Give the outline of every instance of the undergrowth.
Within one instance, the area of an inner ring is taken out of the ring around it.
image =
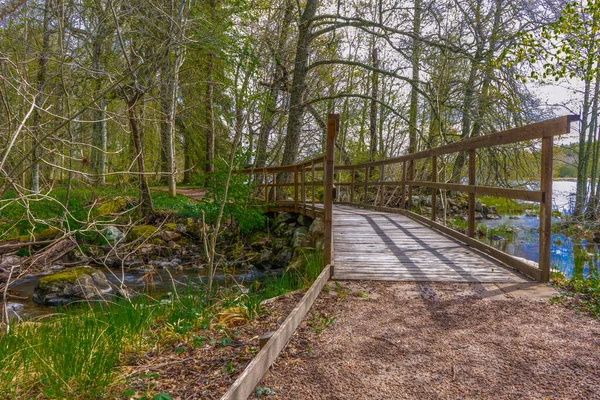
[[[262,300],[308,287],[322,271],[322,253],[312,252],[306,254],[298,268],[287,271],[281,276],[254,282],[248,287],[220,287],[213,296],[207,297],[205,287],[189,285],[182,293],[156,301],[142,295],[132,301],[123,300],[61,309],[54,315],[44,319],[20,322],[13,325],[9,333],[0,334],[0,397],[5,398],[36,398],[69,399],[117,397],[127,383],[120,368],[141,355],[170,351],[176,354],[183,344],[198,347],[207,345],[224,347],[232,340],[228,325],[249,322],[263,312]]]

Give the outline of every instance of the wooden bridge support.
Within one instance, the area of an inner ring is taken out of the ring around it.
[[[325,230],[324,247],[324,261],[325,265],[331,264],[333,259],[333,243],[332,228],[333,206],[333,192],[334,170],[334,155],[335,141],[339,127],[340,114],[329,114],[327,126],[326,151],[324,166],[324,225]]]

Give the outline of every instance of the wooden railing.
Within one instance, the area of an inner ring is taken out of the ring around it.
[[[348,199],[336,203],[404,214],[460,240],[515,268],[541,282],[548,282],[550,274],[553,138],[570,132],[570,123],[579,119],[577,115],[565,116],[505,131],[461,141],[411,154],[378,161],[353,165],[333,165],[335,137],[339,128],[339,114],[330,114],[328,120],[326,155],[294,165],[247,170],[243,173],[253,174],[256,182],[260,182],[260,186],[265,202],[276,203],[277,208],[306,214],[314,218],[318,215],[323,215],[325,226],[325,262],[330,265],[332,258],[332,243],[331,226],[333,203],[334,169],[337,174],[336,189],[341,192],[346,187],[344,195]],[[539,256],[538,265],[502,252],[475,239],[475,195],[487,195],[540,203]],[[541,172],[539,190],[517,189],[477,185],[477,150],[530,141],[541,139]],[[437,195],[439,190],[468,193],[467,236],[436,222],[437,212]],[[466,152],[468,156],[468,184],[458,184],[438,182],[438,157],[450,154]],[[429,219],[412,212],[413,190],[417,187],[431,188],[431,215]],[[415,163],[423,160],[431,163],[430,181],[415,181]],[[386,188],[394,188],[396,197],[399,188],[400,207],[387,207]],[[293,199],[276,200],[275,193],[281,190]],[[283,183],[278,178],[282,174],[292,174],[292,178]],[[376,188],[374,198],[369,198],[369,188]],[[363,181],[357,180],[360,172]]]

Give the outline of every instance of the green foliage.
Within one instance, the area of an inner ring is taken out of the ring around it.
[[[559,178],[576,178],[577,176],[577,169],[575,166],[571,165],[564,164],[559,168],[558,175]]]
[[[511,62],[521,62],[526,61],[532,64],[542,61],[543,65],[541,73],[534,69],[530,72],[529,77],[519,76],[524,82],[528,79],[543,80],[550,78],[557,81],[563,78],[576,78],[589,81],[594,79],[599,66],[594,60],[600,49],[600,42],[597,37],[600,24],[600,0],[591,0],[585,3],[571,2],[566,4],[558,20],[543,27],[538,37],[534,32],[528,31],[519,35],[520,40],[515,48],[507,50],[506,54]]]
[[[241,174],[232,173],[227,190],[226,184],[229,171],[229,167],[224,160],[219,159],[215,164],[215,170],[208,182],[206,195],[200,202],[184,206],[183,210],[177,214],[183,217],[202,218],[202,212],[204,212],[206,224],[214,224],[218,217],[221,205],[224,201],[223,216],[224,221],[233,220],[243,234],[247,234],[265,227],[266,219],[262,208],[259,203],[253,200],[254,186],[248,183],[248,176]],[[238,156],[235,165],[239,166],[244,157]]]

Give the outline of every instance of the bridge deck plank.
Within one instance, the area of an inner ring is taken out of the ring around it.
[[[499,262],[449,237],[435,231],[405,216],[377,211],[359,209],[347,206],[335,205],[333,211],[334,278],[341,279],[408,281],[488,282],[526,282],[528,278]]]

